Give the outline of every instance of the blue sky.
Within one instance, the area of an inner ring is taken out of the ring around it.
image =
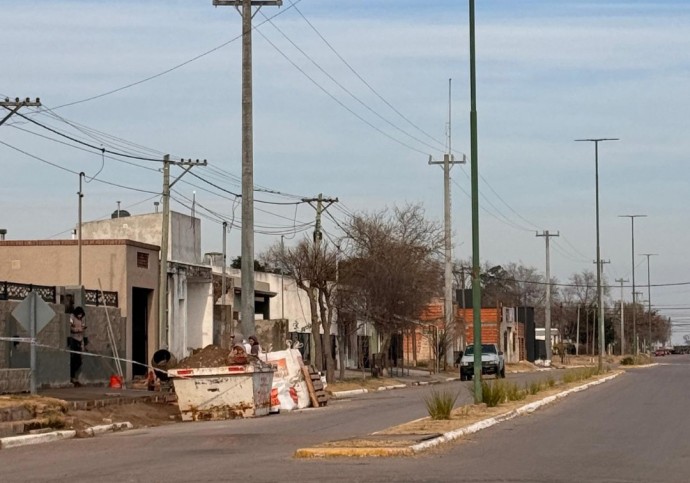
[[[536,230],[561,231],[552,251],[552,272],[563,281],[576,270],[592,269],[595,248],[593,147],[572,140],[585,137],[619,137],[622,141],[600,145],[601,237],[608,278],[630,277],[630,224],[618,214],[643,213],[650,216],[636,224],[636,251],[660,253],[652,259],[652,283],[689,282],[688,257],[688,130],[690,55],[690,5],[683,1],[477,1],[477,51],[482,257],[496,263],[519,261],[542,268],[544,264],[544,242],[534,236]],[[342,221],[345,211],[379,208],[407,202],[422,202],[431,218],[442,218],[442,170],[427,165],[428,156],[440,157],[444,150],[448,107],[448,79],[452,77],[452,142],[455,153],[469,153],[469,89],[467,1],[363,1],[301,0],[294,9],[287,0],[281,8],[264,8],[255,18],[255,25],[274,15],[273,23],[263,23],[254,33],[254,123],[255,182],[264,187],[299,196],[338,196],[342,202],[329,212]],[[1,96],[39,97],[50,109],[107,92],[158,74],[232,40],[240,34],[240,17],[232,7],[213,8],[210,1],[64,2],[6,0],[2,16],[13,19],[0,30]],[[54,110],[58,116],[147,148],[138,148],[77,130],[44,112],[31,118],[113,150],[208,159],[214,170],[195,170],[199,175],[236,193],[240,171],[240,44],[239,39],[162,76],[98,99]],[[0,197],[4,209],[0,221],[12,238],[67,237],[75,222],[78,177],[0,144],[0,164],[5,182]],[[0,141],[68,169],[153,193],[162,185],[157,163],[138,162],[143,168],[105,159],[96,153],[79,151],[35,135],[55,136],[16,118],[0,128]],[[125,190],[93,181],[85,186],[85,219],[107,217],[119,201],[133,213],[151,212],[155,194]],[[314,220],[312,208],[263,204],[255,219],[264,232],[255,239],[259,251],[280,239],[276,234]],[[467,258],[470,244],[469,168],[457,166],[453,171],[453,226],[456,257]],[[227,219],[240,212],[232,200],[200,189],[216,190],[187,175],[177,186],[177,199],[192,198]],[[679,321],[690,312],[670,309],[689,305],[690,286],[653,288],[652,301]],[[221,230],[216,216],[203,212],[204,251],[220,251]],[[372,92],[320,38],[319,33],[376,92]],[[229,253],[240,253],[236,228],[229,235]],[[646,266],[638,256],[637,283],[646,284]],[[257,192],[257,199],[284,203],[288,198]],[[325,229],[335,235],[335,225],[327,220]],[[186,212],[190,209],[174,201],[173,208]],[[412,122],[398,116],[379,96]],[[334,78],[357,99],[333,83]]]

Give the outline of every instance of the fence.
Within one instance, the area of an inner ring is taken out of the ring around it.
[[[57,288],[54,286],[46,286],[30,284],[25,284],[6,281],[0,281],[0,300],[24,300],[30,292],[34,291],[45,301],[49,303],[57,303]],[[85,304],[88,305],[114,307],[119,307],[118,293],[114,292],[104,291],[102,295],[99,290],[91,290],[87,289],[85,292]]]

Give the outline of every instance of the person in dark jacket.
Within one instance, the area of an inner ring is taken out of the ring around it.
[[[85,316],[85,312],[83,308],[78,306],[73,311],[70,317],[70,325],[69,350],[81,352],[85,351],[86,341],[85,333],[86,327],[84,320]],[[70,356],[70,379],[73,385],[77,387],[81,385],[78,381],[78,372],[82,364],[82,355],[71,351]]]
[[[258,357],[261,351],[261,347],[256,336],[253,335],[248,337],[248,341],[251,347],[250,351],[251,355],[254,355]]]

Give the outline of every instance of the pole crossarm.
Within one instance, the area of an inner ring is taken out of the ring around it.
[[[251,6],[282,6],[282,0],[251,0]],[[213,0],[213,6],[233,6],[238,7],[243,5],[243,0]]]
[[[29,97],[21,101],[18,97],[11,101],[9,98],[6,98],[2,101],[0,101],[0,107],[3,107],[10,111],[7,115],[0,120],[0,126],[6,122],[11,116],[17,112],[23,107],[40,107],[41,103],[39,98],[36,98],[35,101],[31,101]]]

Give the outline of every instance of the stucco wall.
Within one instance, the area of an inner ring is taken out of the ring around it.
[[[127,344],[124,335],[126,322],[117,308],[93,307],[87,306],[85,320],[87,327],[86,335],[89,339],[88,352],[94,356],[82,355],[83,363],[79,377],[81,382],[87,384],[105,384],[115,372],[114,361],[103,356],[111,357],[114,352],[107,333],[108,315],[119,353],[123,353]],[[38,335],[37,341],[40,345],[37,349],[37,386],[42,387],[56,387],[70,385],[70,354],[66,351],[69,332],[69,315],[65,313],[65,307],[59,304],[49,304],[57,314]],[[26,343],[0,342],[0,369],[7,368],[18,369],[30,367],[30,346]],[[0,301],[0,334],[4,337],[28,337],[28,331],[14,319],[11,313],[19,305],[20,301]]]
[[[159,269],[158,252],[157,247],[127,240],[83,240],[82,255],[82,283],[88,289],[99,289],[99,279],[103,290],[118,292],[119,316],[131,321],[132,317],[131,295],[133,286],[154,290],[153,301],[149,315],[149,334],[157,334],[157,300]],[[8,241],[0,242],[0,280],[41,285],[70,286],[78,284],[78,246],[76,240],[55,240],[53,241]],[[137,253],[148,254],[148,268],[137,267]],[[121,353],[127,360],[132,358],[131,344],[129,342]],[[131,324],[127,324],[123,335],[126,341],[132,341]],[[153,337],[149,337],[149,355],[157,348],[157,340]]]
[[[162,223],[162,213],[152,213],[147,214],[82,223],[82,239],[129,239],[153,245],[160,246],[162,235],[161,229]],[[177,212],[170,212],[170,225],[168,249],[168,259],[188,263],[201,263],[201,222],[198,218],[194,218]]]

